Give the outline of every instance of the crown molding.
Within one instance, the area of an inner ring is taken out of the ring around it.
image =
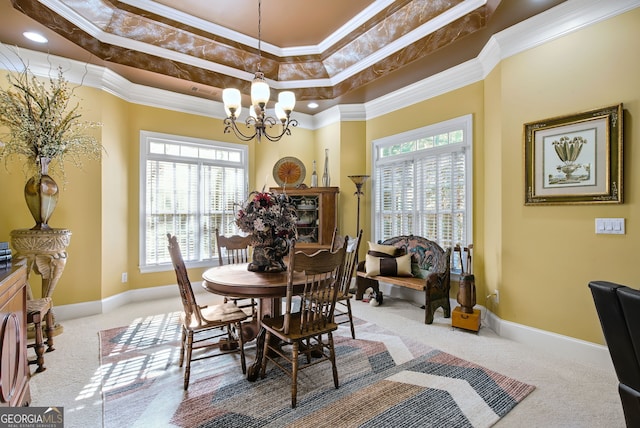
[[[494,35],[476,58],[403,88],[363,104],[339,105],[313,115],[294,112],[292,117],[299,121],[299,127],[313,130],[340,121],[355,121],[375,118],[460,88],[484,79],[498,63],[504,59],[591,25],[640,7],[640,0],[570,0],[543,13]],[[55,69],[61,66],[69,82],[101,89],[128,102],[224,120],[224,108],[222,103],[215,101],[135,84],[105,68],[26,49],[0,44],[0,69],[19,71],[28,66],[31,72],[38,76],[47,78],[55,75]]]
[[[67,80],[71,83],[99,89],[109,93],[128,102],[163,109],[204,116],[222,120],[226,117],[224,113],[224,105],[220,102],[141,85],[133,83],[107,68],[79,62],[74,60],[8,45],[0,43],[0,68],[10,71],[23,71],[25,67],[29,67],[30,72],[39,77],[46,78],[55,77],[57,68],[61,67]],[[292,117],[298,121],[301,128],[313,129],[313,116],[293,111]]]
[[[636,8],[640,7],[640,0],[612,0],[608,1],[592,0],[570,0],[505,30],[494,36],[500,46],[502,59],[541,45],[581,29],[608,19]]]
[[[313,116],[313,129],[319,129],[337,122],[350,121],[362,121],[366,120],[366,112],[364,104],[344,104],[335,106],[321,112]]]
[[[586,27],[606,20],[636,8],[640,7],[640,0],[613,0],[604,2],[599,0],[570,0],[542,13],[493,35],[476,58],[366,103],[367,119],[371,119],[460,88],[484,79],[495,67],[502,60]]]

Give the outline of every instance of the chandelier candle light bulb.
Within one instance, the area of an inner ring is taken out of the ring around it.
[[[234,88],[228,88],[223,90],[223,100],[226,113],[228,117],[232,117],[236,118],[239,117],[242,108],[241,103],[241,95],[239,90]]]
[[[253,106],[259,106],[262,111],[265,107],[270,98],[270,89],[264,78],[264,74],[259,71],[256,74],[251,86],[251,98]]]

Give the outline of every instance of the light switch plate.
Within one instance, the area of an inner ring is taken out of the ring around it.
[[[625,218],[595,218],[595,234],[625,234]]]

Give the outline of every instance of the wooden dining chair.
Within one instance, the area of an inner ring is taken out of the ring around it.
[[[246,236],[234,235],[228,236],[220,235],[218,227],[215,230],[216,242],[219,261],[219,265],[247,263],[251,261],[250,252],[252,237],[251,235]],[[225,296],[225,303],[229,301],[234,302],[237,306],[245,311],[249,317],[254,318],[257,313],[257,303],[255,299],[248,299],[231,296]]]
[[[352,278],[358,263],[358,253],[363,231],[361,229],[355,239],[348,236],[344,237],[334,233],[331,246],[332,251],[344,245],[346,239],[346,251],[344,263],[344,271],[336,300],[337,300],[334,316],[338,325],[349,323],[352,337],[354,339],[356,338],[352,312],[350,301],[354,294],[350,293]]]
[[[334,321],[334,311],[344,266],[345,245],[335,251],[324,249],[309,255],[301,251],[295,251],[295,240],[290,247],[288,270],[288,281],[286,295],[285,310],[283,315],[261,320],[261,325],[266,331],[261,367],[261,378],[265,377],[268,359],[291,377],[291,407],[295,409],[297,398],[297,383],[298,371],[327,360],[331,362],[335,388],[339,385],[332,332],[339,327]],[[294,272],[303,272],[305,277],[303,286],[295,289],[293,285]],[[292,312],[294,298],[299,301],[299,311]],[[299,360],[306,355],[306,362]],[[272,341],[272,337],[279,340]]]
[[[167,233],[169,243],[168,247],[176,275],[184,312],[181,315],[181,345],[179,366],[182,367],[186,359],[186,365],[184,375],[184,390],[188,389],[189,383],[191,362],[207,358],[215,357],[235,352],[240,352],[242,372],[246,374],[246,365],[241,322],[247,319],[246,313],[232,303],[222,305],[202,306],[197,303],[187,272],[176,236]],[[200,353],[195,357],[193,351],[204,350],[211,347],[212,351]]]

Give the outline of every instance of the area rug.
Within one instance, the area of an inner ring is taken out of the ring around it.
[[[128,326],[100,332],[101,371],[105,427],[292,427],[490,427],[511,410],[532,391],[534,387],[410,339],[399,336],[371,323],[356,319],[356,340],[351,339],[349,329],[342,327],[334,334],[340,385],[338,389],[334,388],[330,364],[326,362],[301,371],[298,380],[298,406],[290,409],[290,379],[275,367],[269,366],[265,378],[250,383],[242,373],[238,353],[192,363],[190,390],[183,391],[183,371],[178,367],[179,353],[179,336],[178,313],[172,313],[140,319]],[[247,347],[247,362],[252,363],[255,353],[255,345],[249,343]]]

